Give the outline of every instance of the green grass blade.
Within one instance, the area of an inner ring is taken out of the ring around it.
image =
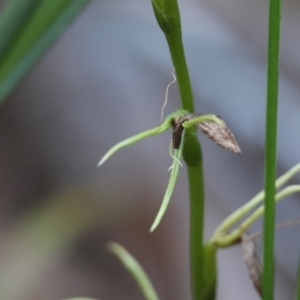
[[[20,14],[17,10],[11,10],[10,18],[23,17],[23,20],[26,24],[20,29],[18,24],[10,25],[12,38],[6,37],[4,41],[9,44],[9,51],[5,51],[0,59],[0,104],[6,98],[20,80],[55,41],[83,8],[90,0],[45,0],[40,2],[34,11],[30,13],[30,18]],[[0,32],[6,30],[5,26],[9,25],[7,21],[2,23],[1,19],[8,16],[0,15],[0,21],[3,27],[0,28]],[[2,49],[6,48],[3,41]]]
[[[119,150],[123,148],[133,144],[145,138],[162,133],[167,130],[171,127],[171,120],[176,112],[171,114],[166,118],[164,122],[159,125],[159,126],[140,133],[130,137],[118,143],[108,150],[98,163],[97,165],[98,167],[102,166],[107,159],[108,159],[115,153]]]
[[[182,139],[179,150],[175,150],[175,153],[173,158],[173,162],[171,168],[171,173],[169,183],[166,190],[161,206],[153,223],[153,224],[150,229],[150,232],[152,232],[156,229],[165,213],[171,197],[173,193],[178,175],[180,167],[180,160],[182,155],[183,143],[183,139]]]
[[[160,300],[159,299],[155,290],[150,280],[145,272],[141,266],[133,256],[123,247],[119,244],[114,242],[112,242],[108,244],[108,246],[109,250],[113,252],[121,261],[125,267],[131,274],[132,275],[139,286],[145,298],[145,299],[150,300]]]
[[[272,300],[274,291],[274,238],[275,216],[275,200],[276,159],[277,123],[278,89],[278,73],[280,41],[280,23],[281,5],[280,0],[270,0],[269,13],[269,30],[268,53],[268,68],[267,91],[266,129],[265,138],[265,182],[264,186],[265,190],[265,209],[264,226],[263,257],[263,300]]]
[[[10,46],[17,37],[20,32],[25,27],[27,22],[34,13],[41,3],[41,0],[22,0],[24,1],[16,0],[8,1],[1,14],[0,21],[0,58],[3,57],[5,52],[9,51]]]

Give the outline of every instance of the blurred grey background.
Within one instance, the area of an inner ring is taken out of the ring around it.
[[[160,205],[168,180],[171,159],[168,154],[171,132],[145,140],[119,152],[99,169],[95,166],[103,154],[115,143],[136,133],[157,126],[167,84],[172,80],[171,72],[172,64],[164,37],[155,20],[150,1],[94,0],[49,52],[22,82],[0,110],[0,297],[7,300],[28,299],[61,299],[77,296],[87,296],[103,300],[120,299],[142,299],[142,295],[122,265],[106,248],[106,243],[112,240],[123,244],[144,266],[162,299],[190,299],[188,241],[189,205],[185,166],[182,171],[166,216],[156,232],[150,234],[149,229]],[[179,1],[182,19],[183,39],[193,87],[197,112],[221,115],[234,133],[242,150],[242,157],[237,156],[219,147],[207,138],[199,134],[204,154],[206,195],[206,238],[223,219],[263,188],[264,129],[266,82],[266,61],[268,1],[205,0],[199,1]],[[300,105],[299,1],[287,0],[283,6],[280,94],[278,140],[278,176],[300,161],[299,119]],[[242,261],[241,250],[239,245],[219,251],[219,269],[218,300],[258,300]],[[290,227],[278,231],[276,235],[276,299],[293,299],[300,242],[299,227]],[[300,212],[299,195],[279,203],[277,213],[278,220],[297,218]],[[170,90],[166,115],[180,106],[177,88],[174,84]],[[253,232],[261,229],[261,221],[250,228]],[[300,177],[296,177],[293,182],[300,183]]]

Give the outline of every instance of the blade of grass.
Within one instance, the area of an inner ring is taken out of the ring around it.
[[[109,244],[108,242],[108,249],[116,255],[121,261],[125,267],[131,274],[132,275],[139,286],[145,298],[145,299],[150,300],[160,300],[159,299],[153,286],[150,280],[145,272],[141,266],[133,256],[123,247],[119,244],[114,242],[110,242]]]
[[[18,25],[14,25],[15,30],[10,30],[15,37],[10,40],[7,36],[6,40],[9,44],[9,51],[5,51],[0,61],[0,104],[6,98],[20,80],[56,40],[77,15],[90,0],[78,0],[74,1],[68,0],[43,0],[37,8],[35,12],[30,14],[30,18],[26,19],[26,25],[18,29]],[[18,10],[10,10],[10,18],[18,17]],[[0,27],[0,32],[6,30],[4,25],[8,22],[3,22],[4,29]],[[3,14],[0,19],[3,18]]]
[[[41,0],[22,0],[24,1],[16,0],[12,0],[7,2],[1,14],[0,21],[0,58],[9,50],[10,46],[16,38],[19,33],[23,29],[30,18],[35,12],[41,3]]]
[[[182,147],[183,149],[182,142],[179,148],[180,149],[175,149],[173,157],[173,162],[171,168],[171,173],[169,181],[163,200],[160,208],[150,229],[150,232],[153,232],[157,227],[160,224],[161,220],[165,213],[169,203],[174,190],[180,167],[180,161],[182,154]]]
[[[280,0],[270,0],[269,5],[269,29],[268,52],[267,98],[266,121],[265,146],[265,181],[264,185],[265,191],[265,198],[264,202],[265,208],[264,226],[263,259],[263,300],[269,300],[273,299],[274,287],[274,238],[275,216],[275,200],[276,161],[277,121],[278,91],[278,79],[280,39],[280,21],[281,5]]]

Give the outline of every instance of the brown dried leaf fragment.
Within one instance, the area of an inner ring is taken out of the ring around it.
[[[172,135],[173,148],[178,150],[181,142],[182,137],[182,133],[184,129],[182,126],[182,122],[177,122],[177,124],[175,120],[172,120],[173,136]]]
[[[243,234],[242,237],[242,243],[243,259],[249,273],[249,276],[256,290],[261,297],[262,295],[262,277],[261,264],[255,252],[255,246],[253,240],[247,234]]]
[[[241,154],[241,150],[234,136],[228,127],[225,123],[219,116],[211,115],[212,116],[218,119],[221,122],[217,122],[210,120],[198,122],[195,126],[203,133],[218,144],[220,146],[231,151],[240,155]],[[189,114],[184,116],[184,120],[189,120],[193,119],[202,115],[203,114]]]

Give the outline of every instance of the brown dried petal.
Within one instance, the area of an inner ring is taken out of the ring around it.
[[[250,278],[256,290],[259,294],[261,297],[262,295],[262,285],[261,287],[262,278],[261,265],[259,260],[255,252],[255,246],[253,241],[247,234],[243,234],[242,239],[242,243],[243,259],[246,266],[248,270]]]
[[[222,147],[240,155],[241,151],[239,146],[234,136],[223,120],[219,117],[214,115],[211,115],[218,118],[221,122],[219,123],[210,120],[208,121],[202,121],[196,124],[196,127],[203,133]],[[193,118],[201,116],[201,114],[189,114],[184,116],[185,121],[193,119]]]

